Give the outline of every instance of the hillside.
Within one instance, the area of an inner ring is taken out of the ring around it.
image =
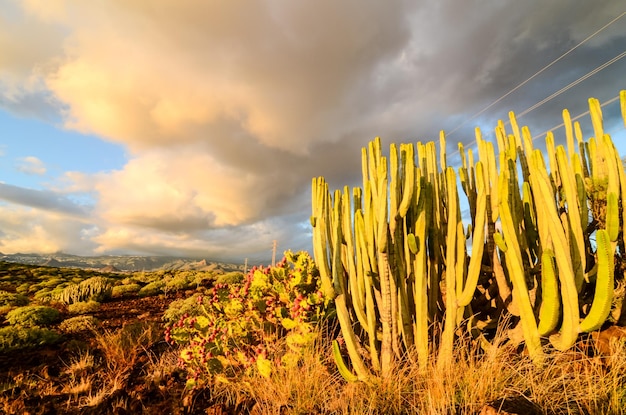
[[[51,255],[29,254],[0,254],[0,261],[10,262],[31,265],[102,270],[106,268],[107,272],[112,269],[124,272],[165,270],[171,271],[180,270],[215,271],[243,271],[244,266],[240,264],[233,264],[200,259],[159,256],[80,256],[61,253],[56,253]]]

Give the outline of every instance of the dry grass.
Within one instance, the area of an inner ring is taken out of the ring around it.
[[[330,335],[320,330],[315,344],[305,351],[302,361],[295,367],[275,367],[268,379],[254,372],[232,383],[215,385],[207,392],[212,402],[220,402],[240,413],[250,412],[257,415],[312,414],[360,415],[367,414],[433,414],[478,415],[487,405],[515,414],[533,415],[590,414],[618,415],[626,412],[626,343],[613,343],[611,356],[591,357],[579,351],[561,353],[548,350],[543,367],[536,367],[524,353],[520,353],[500,336],[500,344],[483,351],[476,342],[464,337],[457,340],[452,364],[447,367],[437,365],[434,357],[425,368],[418,367],[411,355],[399,362],[389,378],[375,378],[368,382],[349,383],[339,376],[330,352]],[[80,352],[65,362],[57,381],[47,380],[36,374],[18,375],[0,387],[0,413],[24,413],[23,403],[32,395],[60,397],[68,409],[75,411],[120,408],[133,412],[131,405],[148,401],[133,396],[130,386],[132,379],[141,378],[147,390],[159,391],[164,397],[170,394],[172,375],[179,370],[176,365],[178,351],[169,348],[156,355],[150,348],[161,335],[158,325],[138,325],[117,331],[95,333],[95,350]],[[192,413],[204,413],[208,400],[196,393],[173,397]]]
[[[578,351],[558,352],[547,350],[547,357],[542,367],[536,367],[528,357],[505,344],[483,351],[476,343],[464,338],[458,340],[455,349],[454,363],[446,368],[438,368],[434,360],[421,369],[408,358],[393,371],[394,375],[386,379],[375,379],[368,383],[349,383],[340,378],[329,355],[329,343],[320,335],[318,342],[305,355],[300,365],[292,369],[281,368],[275,369],[269,379],[256,375],[246,376],[242,381],[221,387],[218,397],[233,404],[245,400],[254,402],[253,413],[260,415],[299,414],[445,414],[471,415],[478,414],[488,405],[511,413],[528,415],[537,414],[594,414],[617,415],[626,413],[626,345],[617,345],[611,357],[590,357]]]

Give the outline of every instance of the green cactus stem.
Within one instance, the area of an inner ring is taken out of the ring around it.
[[[614,293],[614,254],[609,234],[606,230],[597,230],[596,235],[597,250],[596,252],[598,264],[595,293],[591,308],[588,314],[580,323],[580,332],[589,332],[599,329],[606,320],[610,312],[612,302]]]

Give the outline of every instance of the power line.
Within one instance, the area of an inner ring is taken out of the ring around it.
[[[539,134],[532,137],[533,141],[538,138],[546,134],[551,131],[555,130],[566,125],[563,123],[561,123]],[[618,100],[619,100],[620,96],[619,95],[615,97],[614,97],[607,101],[601,104],[600,107],[604,107]],[[576,121],[584,116],[589,114],[591,112],[588,110],[572,118],[571,119],[572,122]]]
[[[619,55],[606,62],[602,65],[589,72],[568,85],[525,110],[515,116],[519,118],[525,115],[549,101],[566,91],[580,83],[604,69],[614,63],[626,56],[626,50]]]
[[[575,50],[584,44],[626,15],[626,11],[625,11],[600,28],[556,59],[544,67],[527,79],[493,102],[471,117],[460,124],[446,135],[449,136],[451,135],[463,126],[476,118],[514,92],[548,69],[555,64]]]
[[[547,130],[540,134],[533,136],[532,139],[533,141],[537,138],[545,134],[550,131],[552,131],[561,127],[564,126],[564,122],[560,124]],[[603,107],[612,103],[620,99],[620,95],[614,97],[607,101],[601,104],[600,107]],[[588,109],[587,111],[576,116],[570,119],[572,122],[577,120],[591,112]],[[464,146],[472,146],[477,143],[475,139],[467,144],[464,144]],[[460,154],[460,150],[458,149],[448,154],[451,155],[449,156]],[[506,122],[509,123],[509,121]]]

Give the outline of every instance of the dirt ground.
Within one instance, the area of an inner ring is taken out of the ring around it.
[[[67,392],[67,369],[70,362],[86,350],[96,356],[103,354],[99,350],[102,346],[92,331],[64,335],[62,341],[54,345],[8,352],[0,352],[0,414],[125,414],[221,414],[240,413],[241,408],[227,408],[210,400],[210,391],[197,392],[193,394],[185,393],[184,388],[186,379],[184,373],[171,364],[156,383],[149,366],[167,353],[172,354],[172,347],[163,340],[161,316],[171,302],[192,294],[182,292],[167,297],[161,296],[115,300],[103,303],[98,311],[92,314],[101,322],[98,333],[113,333],[127,326],[139,324],[152,328],[159,337],[146,348],[138,352],[132,367],[124,369],[123,388],[108,388],[113,391],[105,395],[99,404],[90,406],[86,399]],[[101,358],[93,371],[111,370],[106,363],[106,358]]]

